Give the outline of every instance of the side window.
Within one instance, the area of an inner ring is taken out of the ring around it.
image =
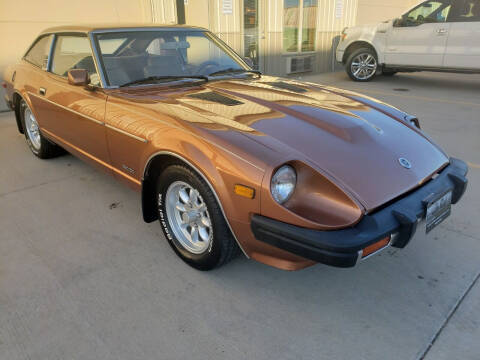
[[[51,71],[55,74],[66,77],[69,70],[74,69],[84,69],[88,71],[92,84],[97,85],[99,84],[99,77],[96,71],[89,40],[86,36],[59,35],[56,40],[54,48],[52,66]]]
[[[453,9],[451,16],[449,17],[449,21],[456,22],[480,22],[480,0],[458,0]]]
[[[34,65],[46,70],[47,66],[51,43],[52,39],[52,35],[48,35],[42,37],[37,40],[24,57],[24,59]]]
[[[448,16],[451,8],[450,0],[438,0],[434,1],[427,1],[421,4],[403,16],[403,26],[417,26],[426,23],[437,23],[446,22]]]

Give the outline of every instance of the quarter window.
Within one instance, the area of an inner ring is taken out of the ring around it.
[[[317,0],[284,0],[283,27],[283,47],[285,52],[306,52],[315,50],[315,41],[317,10]]]
[[[32,64],[41,68],[45,71],[47,68],[48,60],[52,38],[52,34],[39,38],[29,50],[25,56],[24,59]]]
[[[53,57],[52,67],[51,71],[55,74],[62,76],[67,76],[68,71],[72,69],[84,69],[88,71],[92,84],[97,85],[99,84],[99,77],[96,70],[92,54],[89,39],[85,36],[75,36],[59,35],[55,42]]]

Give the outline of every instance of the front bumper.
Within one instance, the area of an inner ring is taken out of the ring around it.
[[[325,231],[308,229],[288,224],[259,215],[253,215],[251,227],[256,239],[310,260],[337,267],[353,267],[358,261],[361,256],[361,250],[393,234],[391,246],[402,248],[406,246],[416,231],[418,222],[426,217],[426,200],[436,194],[440,194],[452,190],[452,204],[457,203],[465,192],[468,182],[466,178],[468,167],[463,161],[451,158],[449,165],[441,171],[439,175],[419,188],[370,215],[365,215],[360,222],[353,227],[339,230]]]

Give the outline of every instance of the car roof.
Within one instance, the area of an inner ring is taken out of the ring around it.
[[[59,33],[78,32],[86,33],[98,31],[106,31],[110,30],[114,31],[121,30],[133,30],[156,29],[167,29],[190,30],[196,30],[207,31],[207,29],[202,28],[193,26],[181,25],[171,25],[148,23],[128,23],[120,24],[106,23],[104,24],[88,24],[66,25],[53,27],[45,29],[41,34],[55,33]]]

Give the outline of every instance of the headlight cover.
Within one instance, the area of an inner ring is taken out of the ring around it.
[[[297,180],[297,176],[295,170],[290,165],[284,165],[278,169],[272,177],[271,182],[271,193],[274,199],[280,204],[285,203],[291,196],[294,192]]]

